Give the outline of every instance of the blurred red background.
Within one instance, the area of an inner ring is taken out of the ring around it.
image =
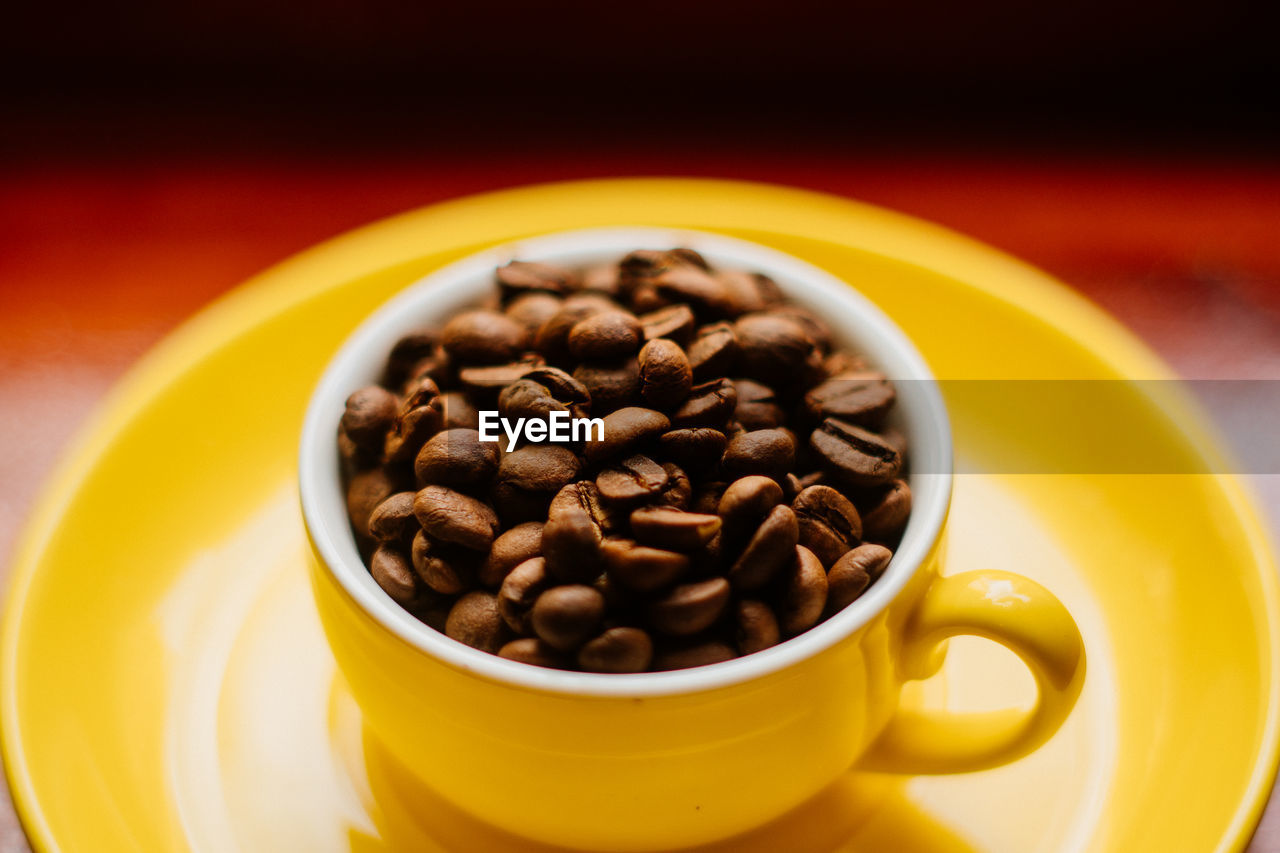
[[[43,476],[89,409],[139,354],[198,308],[261,268],[329,236],[385,215],[451,197],[529,182],[618,175],[705,175],[795,184],[882,204],[954,227],[1049,270],[1119,316],[1188,377],[1280,377],[1280,63],[1263,5],[1243,2],[1027,4],[1001,0],[939,5],[724,2],[477,4],[212,2],[149,5],[137,0],[73,8],[49,3],[8,10],[0,39],[0,550],[7,555]],[[1280,851],[1280,815],[1274,805],[1252,849]],[[0,810],[0,851],[25,849],[11,810]],[[1271,485],[1271,514],[1280,519],[1280,490]]]

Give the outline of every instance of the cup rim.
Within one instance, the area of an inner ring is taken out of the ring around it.
[[[910,339],[882,310],[849,284],[803,260],[768,247],[716,233],[680,228],[618,226],[567,230],[506,242],[460,259],[408,285],[361,322],[328,363],[310,399],[304,420],[299,451],[299,489],[305,529],[322,566],[351,600],[384,629],[413,648],[453,668],[516,687],[577,696],[636,698],[703,692],[758,679],[800,663],[851,636],[889,605],[924,563],[940,535],[951,500],[953,453],[948,415],[931,370]],[[910,476],[914,505],[901,542],[884,574],[857,600],[822,623],[769,649],[720,663],[680,670],[626,674],[587,673],[530,666],[467,646],[424,624],[382,592],[359,557],[346,515],[335,430],[349,393],[374,380],[397,337],[474,303],[492,280],[493,268],[514,258],[578,264],[616,258],[635,248],[678,246],[694,247],[713,263],[771,275],[792,300],[823,312],[837,337],[850,344],[893,380],[919,380],[900,387],[896,415],[902,419],[919,472]]]

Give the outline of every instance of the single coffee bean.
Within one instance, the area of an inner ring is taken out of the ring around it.
[[[686,512],[672,507],[653,506],[638,508],[630,514],[631,531],[638,541],[646,545],[673,551],[691,551],[706,545],[720,530],[722,520],[716,515]]]
[[[429,588],[442,595],[457,595],[474,587],[479,554],[457,545],[432,541],[422,530],[414,537],[411,553],[412,564],[419,577]]]
[[[737,404],[737,392],[732,382],[723,378],[709,381],[693,387],[688,397],[676,410],[670,418],[676,428],[688,428],[705,427],[723,430],[726,423],[732,416]]]
[[[494,654],[510,639],[509,629],[498,612],[497,599],[491,592],[473,591],[461,597],[449,611],[445,627],[445,634],[451,638],[474,648]]]
[[[504,313],[524,329],[525,335],[523,347],[532,349],[537,333],[544,323],[560,310],[562,303],[561,299],[548,293],[532,292],[513,299],[507,306]]]
[[[436,540],[454,543],[473,550],[488,551],[498,530],[498,518],[493,509],[486,504],[472,497],[442,486],[428,485],[419,491],[413,501],[413,513],[427,534]]]
[[[615,310],[597,313],[583,319],[573,326],[567,339],[570,354],[580,360],[601,360],[621,358],[635,353],[641,344],[643,332],[639,322],[635,316],[626,311]]]
[[[586,417],[593,407],[589,391],[585,385],[563,370],[552,366],[543,366],[530,370],[521,379],[533,381],[546,388],[554,399],[567,407],[574,417]]]
[[[572,652],[596,634],[604,617],[605,605],[604,599],[600,592],[590,586],[576,584],[556,587],[547,590],[538,597],[531,612],[530,623],[537,636],[553,648],[566,652]]]
[[[735,481],[725,489],[718,503],[717,512],[723,520],[723,537],[732,550],[744,545],[764,517],[776,506],[782,502],[783,496],[782,489],[774,480],[761,476],[748,476]]]
[[[653,645],[647,633],[640,629],[632,627],[613,627],[585,643],[578,652],[577,661],[580,667],[588,672],[613,673],[633,673],[647,670],[653,658]]]
[[[894,387],[881,372],[869,371],[846,373],[827,379],[806,393],[803,404],[810,417],[816,421],[830,416],[858,426],[877,430],[896,399]]]
[[[601,546],[600,552],[609,577],[624,587],[644,592],[659,589],[673,582],[688,572],[692,562],[688,556],[676,552],[639,545],[630,540],[618,539],[606,539]]]
[[[357,534],[357,539],[366,541],[373,538],[369,531],[369,524],[373,511],[385,500],[398,490],[392,479],[381,467],[353,474],[347,487],[346,502],[348,516],[353,530]]]
[[[415,461],[415,472],[419,485],[435,484],[460,489],[477,488],[486,485],[498,469],[498,444],[490,442],[480,442],[479,431],[468,429],[453,429],[440,432],[430,438],[419,452]]]
[[[376,541],[408,544],[418,529],[418,522],[414,515],[414,505],[415,493],[406,491],[391,495],[376,507],[370,515],[368,532]]]
[[[638,361],[629,358],[617,361],[582,363],[573,370],[572,378],[587,389],[591,402],[591,415],[601,416],[631,405],[638,401],[641,387]]]
[[[815,554],[824,566],[829,567],[841,556],[859,543],[862,533],[862,523],[859,514],[853,504],[838,491],[825,485],[815,485],[803,490],[796,496],[791,505],[797,517],[799,529],[799,543]]]
[[[798,527],[795,515],[789,506],[779,504],[771,509],[729,570],[728,577],[735,589],[748,591],[760,589],[776,576],[794,556],[794,550],[798,542]]]
[[[667,484],[654,500],[657,505],[671,507],[683,510],[688,509],[692,498],[692,484],[687,474],[678,466],[670,462],[663,462],[661,466],[667,475]]]
[[[794,463],[796,451],[795,439],[789,430],[781,429],[761,429],[742,433],[729,441],[722,462],[722,468],[726,476],[736,478],[752,475],[762,475],[778,481],[782,481]]]
[[[409,561],[397,547],[383,542],[373,553],[370,564],[372,576],[377,583],[394,601],[403,606],[413,603],[417,593],[417,583]]]
[[[675,342],[660,337],[645,344],[638,357],[642,397],[647,404],[657,409],[669,409],[682,402],[689,394],[692,388],[692,374],[686,354]]]
[[[772,312],[744,315],[735,322],[733,329],[738,348],[737,365],[740,372],[745,376],[775,387],[786,387],[786,383],[795,383],[815,347],[814,342],[798,322]]]
[[[572,507],[577,507],[585,511],[596,525],[606,534],[613,532],[624,522],[625,518],[620,519],[612,507],[603,502],[595,483],[589,480],[581,480],[564,486],[554,497],[549,508],[549,518]]]
[[[676,586],[666,594],[650,603],[647,609],[648,622],[655,632],[670,636],[691,636],[709,628],[725,610],[730,598],[730,585],[723,577],[717,577],[702,581]]]
[[[683,348],[689,345],[693,339],[696,326],[695,315],[689,305],[677,304],[642,315],[638,318],[641,324],[645,340],[670,339]]]
[[[743,600],[738,603],[735,611],[736,639],[739,653],[743,655],[750,654],[776,645],[780,640],[780,629],[774,613],[767,604],[756,600]]]
[[[346,400],[344,413],[341,419],[341,427],[356,446],[365,451],[371,450],[380,451],[384,444],[386,435],[392,429],[401,401],[393,394],[380,386],[369,386],[352,393]]]
[[[890,482],[897,478],[902,466],[902,458],[895,449],[878,436],[859,427],[833,418],[826,418],[810,437],[810,445],[820,458],[828,473],[845,484],[856,487],[872,486]]]
[[[659,671],[674,670],[704,666],[731,660],[736,656],[735,650],[724,642],[712,640],[663,650],[655,656],[653,668]]]
[[[786,425],[786,414],[772,388],[750,379],[741,378],[733,380],[738,400],[734,413],[734,419],[748,431],[777,428]]]
[[[576,454],[561,445],[529,445],[503,455],[495,478],[494,501],[499,513],[508,524],[544,518],[551,500],[558,491],[577,477],[581,464]]]
[[[669,476],[662,466],[645,456],[632,455],[601,471],[596,480],[597,488],[604,499],[618,503],[632,503],[652,498],[660,493],[667,484]]]
[[[873,579],[879,577],[892,559],[892,551],[879,545],[864,543],[841,557],[831,568],[828,574],[828,597],[827,610],[828,614],[840,611],[861,596]]]
[[[908,449],[908,442],[905,435],[901,431],[895,427],[890,426],[882,429],[878,433],[883,440],[897,451],[904,459],[904,464]]]
[[[458,372],[459,381],[470,389],[477,391],[492,391],[502,389],[523,376],[531,370],[542,366],[544,362],[541,356],[534,354],[506,363],[463,367]]]
[[[764,310],[782,301],[783,297],[781,290],[773,280],[761,274],[734,270],[716,272],[716,278],[721,281],[729,295],[733,307],[732,316]]]
[[[617,264],[603,264],[586,269],[582,276],[582,290],[600,293],[614,299],[620,298],[622,294],[621,290],[620,271]]]
[[[593,314],[604,311],[617,310],[619,306],[602,294],[580,293],[565,299],[558,312],[545,322],[537,332],[534,338],[534,349],[545,357],[550,364],[563,366],[571,364],[574,360],[568,348],[568,339],[570,331],[577,323]]]
[[[409,369],[404,381],[396,385],[387,385],[393,390],[398,389],[404,397],[412,394],[420,385],[423,379],[431,379],[437,386],[448,387],[456,377],[455,365],[446,351],[438,343],[431,354],[415,362]]]
[[[905,527],[911,511],[912,499],[910,488],[905,481],[899,479],[890,484],[886,489],[879,493],[863,518],[864,538],[877,543],[891,543],[896,541]]]
[[[550,390],[543,385],[530,379],[522,378],[509,384],[499,393],[497,405],[500,415],[511,422],[523,418],[550,422],[550,412],[569,412],[568,406],[554,398]]]
[[[393,389],[401,387],[408,378],[415,365],[432,356],[438,344],[438,337],[433,331],[423,330],[402,336],[394,345],[388,357],[381,383],[386,388]]]
[[[626,454],[645,442],[656,438],[670,429],[670,422],[666,415],[654,410],[640,407],[626,407],[610,413],[603,418],[603,439],[585,443],[583,452],[588,464],[598,464],[609,459]]]
[[[578,282],[577,276],[569,269],[549,264],[536,262],[512,261],[496,270],[495,278],[504,299],[510,299],[526,294],[537,294],[541,293],[565,295],[576,287]]]
[[[828,579],[824,568],[818,558],[804,546],[796,546],[794,559],[786,570],[785,585],[778,614],[781,631],[785,636],[793,636],[814,626],[821,619],[828,596]]]
[[[670,459],[689,471],[701,474],[713,469],[723,455],[727,440],[723,432],[710,428],[698,427],[672,430],[662,435],[658,441],[658,452],[660,456]]]
[[[733,325],[722,322],[698,329],[696,338],[689,346],[687,354],[695,382],[702,382],[729,374],[735,365],[738,357],[738,344]]]
[[[709,319],[729,316],[732,312],[733,304],[730,292],[725,283],[704,270],[692,265],[681,265],[668,268],[651,279],[651,285],[661,303],[668,304],[680,303],[687,304],[699,315]]]
[[[551,587],[553,582],[546,569],[546,561],[541,557],[533,557],[521,563],[511,570],[501,584],[497,597],[498,608],[502,618],[515,633],[526,634],[530,632],[530,614],[535,602],[542,593]]]
[[[384,447],[384,457],[392,463],[411,462],[426,441],[441,428],[443,415],[436,401],[439,393],[436,383],[428,377],[422,377],[406,397],[397,416],[393,429],[387,434]]]
[[[526,335],[525,330],[511,318],[494,311],[477,310],[465,312],[456,316],[447,323],[442,332],[441,343],[448,354],[462,364],[498,364],[514,360],[524,346]]]
[[[829,327],[815,314],[810,310],[797,305],[784,305],[772,307],[768,313],[773,316],[785,318],[794,322],[801,326],[810,340],[814,342],[821,352],[828,352],[832,345],[832,335]]]
[[[445,430],[462,428],[471,429],[478,429],[479,420],[478,411],[462,392],[444,392],[431,405],[440,412],[441,428]]]
[[[586,509],[576,504],[559,508],[553,508],[543,528],[542,539],[542,549],[550,573],[561,582],[588,582],[600,573],[602,565],[601,543],[605,537],[600,525]]]
[[[569,669],[570,658],[539,639],[526,637],[517,639],[507,643],[498,652],[498,656],[530,665],[556,669]]]
[[[540,555],[542,551],[543,524],[539,522],[527,522],[508,529],[495,539],[485,559],[478,568],[477,577],[480,583],[489,588],[498,588],[511,570],[524,561]]]

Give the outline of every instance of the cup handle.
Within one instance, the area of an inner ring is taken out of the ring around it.
[[[858,769],[907,774],[941,774],[974,771],[1004,765],[1036,749],[1056,731],[1072,709],[1082,687],[1085,671],[1085,653],[1079,629],[1063,604],[1045,588],[1021,575],[986,569],[935,579],[906,623],[902,662],[909,677],[922,677],[935,670],[941,642],[956,635],[974,635],[1001,643],[1020,657],[1036,679],[1038,696],[1032,709],[973,713],[904,711],[900,708],[860,763]]]

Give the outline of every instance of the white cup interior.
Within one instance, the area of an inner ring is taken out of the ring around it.
[[[628,227],[575,230],[522,240],[467,257],[412,284],[365,320],[340,348],[317,385],[306,415],[301,442],[299,483],[304,520],[328,570],[359,605],[399,638],[447,664],[504,682],[547,691],[601,696],[653,696],[710,689],[763,676],[821,651],[855,631],[895,597],[925,558],[945,519],[951,492],[952,448],[947,413],[928,366],[903,332],[877,307],[848,284],[803,261],[758,244],[700,231]],[[905,434],[910,446],[913,510],[902,540],[886,573],[849,607],[809,631],[762,652],[709,666],[677,671],[620,675],[571,672],[530,666],[473,649],[430,628],[405,611],[380,589],[362,562],[347,518],[335,435],[347,395],[378,380],[391,346],[406,333],[442,323],[457,311],[476,305],[491,291],[495,267],[515,258],[580,266],[615,261],[634,248],[694,247],[714,266],[763,272],[775,280],[791,300],[816,312],[830,325],[838,345],[859,353],[894,380],[918,380],[901,382],[890,422]]]

